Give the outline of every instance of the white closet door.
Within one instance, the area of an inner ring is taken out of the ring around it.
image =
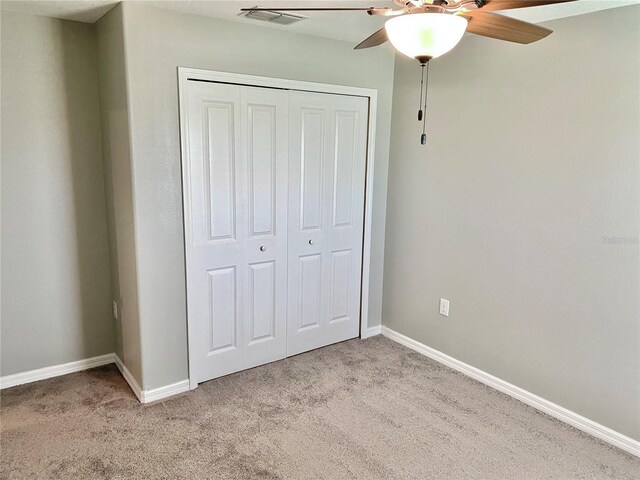
[[[187,117],[188,146],[185,160],[185,202],[187,257],[187,287],[189,326],[190,360],[197,383],[281,358],[286,355],[287,170],[287,92],[201,82],[188,82]]]
[[[270,89],[241,87],[242,140],[246,154],[246,194],[245,221],[247,229],[244,244],[245,275],[244,280],[244,368],[249,368],[286,357],[287,260],[288,153],[288,92]]]
[[[289,103],[289,269],[287,347],[287,356],[358,336],[360,311],[362,248],[368,110],[368,98],[303,92],[291,92]]]

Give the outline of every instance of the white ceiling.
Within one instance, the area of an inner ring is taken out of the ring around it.
[[[370,17],[364,12],[307,12],[309,19],[290,26],[281,26],[238,17],[239,9],[258,5],[270,7],[316,6],[321,7],[349,6],[368,7],[373,5],[395,7],[392,1],[360,0],[282,0],[123,0],[127,1],[142,1],[149,5],[174,11],[218,18],[341,40],[357,43],[381,27],[386,20],[381,17]],[[90,23],[97,20],[119,2],[115,0],[1,0],[0,6],[3,10],[47,16]],[[535,23],[638,3],[640,0],[580,0],[573,2],[500,12],[519,19]]]

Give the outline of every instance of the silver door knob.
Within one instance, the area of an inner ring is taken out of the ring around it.
[[[266,251],[266,247],[263,245],[259,247],[260,251],[262,251],[262,252]]]
[[[313,243],[314,243],[312,239],[311,238],[308,242],[309,245],[313,245]]]

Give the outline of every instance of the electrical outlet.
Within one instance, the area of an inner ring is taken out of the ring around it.
[[[112,304],[113,312],[113,317],[116,319],[118,319],[118,304],[116,300],[113,300]]]
[[[449,315],[449,300],[441,298],[440,301],[440,308],[439,312],[440,314],[448,317]]]

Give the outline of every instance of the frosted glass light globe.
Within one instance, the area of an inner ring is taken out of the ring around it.
[[[468,22],[465,18],[455,15],[439,13],[419,13],[403,15],[388,20],[385,25],[387,35],[392,45],[400,52],[412,58],[423,57],[436,58],[448,52],[458,44],[466,30]]]

